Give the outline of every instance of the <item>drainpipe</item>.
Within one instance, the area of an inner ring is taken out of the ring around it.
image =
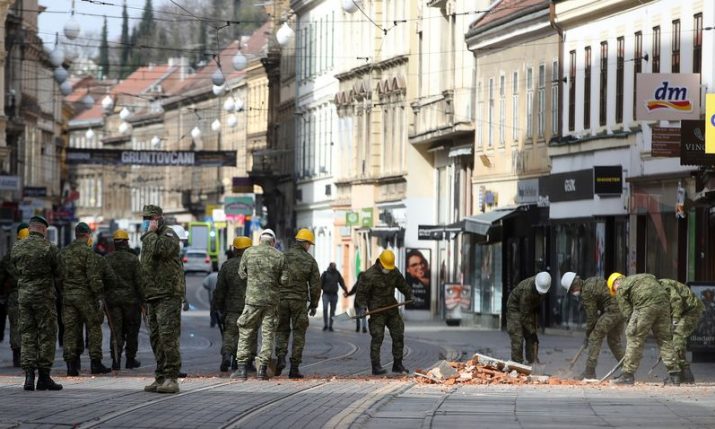
[[[563,63],[564,53],[563,51],[564,47],[564,34],[563,30],[556,22],[555,2],[551,1],[549,5],[549,19],[550,25],[556,32],[559,36],[559,49],[558,53],[559,71],[559,80],[558,84],[559,86],[558,109],[558,131],[557,135],[559,140],[561,140],[563,134],[562,130],[563,126],[563,101],[564,67]]]

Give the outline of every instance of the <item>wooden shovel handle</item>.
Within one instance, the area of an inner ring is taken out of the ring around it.
[[[414,302],[411,300],[379,308],[376,309],[366,313],[361,317],[363,317],[381,312],[387,310],[405,305]]]

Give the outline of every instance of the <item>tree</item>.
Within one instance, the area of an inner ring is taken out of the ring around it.
[[[122,18],[122,26],[120,42],[121,46],[121,51],[120,68],[119,77],[122,78],[126,77],[129,73],[129,63],[131,51],[127,9],[126,0],[125,0],[123,5]]]
[[[110,71],[109,50],[108,39],[107,20],[105,15],[103,25],[101,33],[101,40],[99,50],[99,64],[101,68],[101,76],[104,77],[108,76]]]

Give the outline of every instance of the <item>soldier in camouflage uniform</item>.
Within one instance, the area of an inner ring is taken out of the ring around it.
[[[237,322],[244,309],[246,294],[246,280],[239,277],[239,268],[244,251],[252,245],[251,238],[240,236],[234,239],[232,257],[224,263],[218,274],[217,284],[211,305],[211,311],[219,314],[219,318],[223,326],[222,362],[220,366],[220,371],[225,372],[229,370],[229,365],[237,369],[236,356],[239,338],[239,331]]]
[[[665,381],[666,384],[680,385],[680,368],[673,349],[670,307],[670,290],[662,286],[652,274],[639,274],[626,277],[618,273],[613,273],[608,280],[609,289],[616,292],[619,307],[627,323],[626,332],[627,342],[621,376],[614,380],[613,384],[634,384],[634,375],[639,366],[648,333],[652,331],[660,351],[660,355],[670,375]]]
[[[86,324],[89,332],[89,352],[91,360],[91,374],[98,374],[107,373],[111,371],[102,364],[102,328],[103,314],[102,303],[104,299],[104,290],[102,280],[102,268],[99,256],[90,249],[91,231],[87,223],[81,222],[75,227],[76,240],[60,252],[64,269],[63,294],[63,322],[65,326],[63,345],[63,353],[67,366],[67,376],[78,376],[77,362],[79,356],[78,351],[83,350],[82,323]]]
[[[316,315],[316,310],[321,291],[320,274],[317,262],[308,252],[310,248],[314,243],[314,235],[310,230],[300,229],[296,235],[296,241],[285,253],[286,266],[289,273],[289,282],[280,288],[280,302],[278,310],[278,324],[276,338],[276,353],[277,357],[276,376],[280,375],[286,364],[286,357],[291,329],[293,333],[292,351],[290,360],[291,366],[289,373],[289,378],[304,378],[299,370],[305,341],[305,335],[309,324],[308,313],[312,316]]]
[[[11,260],[18,275],[18,290],[19,318],[21,338],[21,364],[26,374],[24,390],[61,390],[62,386],[54,382],[50,377],[50,371],[54,361],[57,336],[57,323],[55,283],[62,279],[62,268],[59,250],[45,238],[49,223],[42,217],[37,216],[30,219],[29,226],[30,233],[29,238],[15,242],[11,254]],[[38,386],[34,386],[36,368],[39,373]]]
[[[611,296],[605,279],[598,277],[593,277],[583,280],[572,272],[567,272],[562,277],[561,283],[567,292],[575,296],[580,296],[587,316],[586,336],[584,345],[588,350],[586,368],[579,378],[583,379],[587,378],[591,379],[596,378],[595,370],[604,337],[607,338],[608,345],[616,360],[620,361],[624,354],[624,348],[622,344],[622,336],[624,328],[624,320],[615,298]]]
[[[695,383],[695,380],[686,357],[686,352],[687,340],[696,328],[701,318],[705,308],[703,302],[685,285],[675,280],[669,279],[661,279],[658,281],[670,291],[671,315],[673,326],[673,347],[676,358],[681,369],[681,382],[689,384]]]
[[[11,260],[11,252],[9,251],[0,261],[0,287],[7,286],[7,311],[10,327],[10,345],[12,350],[14,367],[21,367],[21,337],[19,327],[19,315],[18,292],[18,275]],[[27,238],[29,235],[29,225],[26,223],[21,223],[17,228],[17,241]]]
[[[123,230],[117,230],[113,235],[114,252],[104,256],[105,261],[115,275],[115,281],[105,285],[107,304],[113,330],[110,345],[114,349],[112,369],[120,370],[122,349],[126,348],[126,369],[140,368],[140,362],[135,359],[138,348],[138,337],[141,319],[141,305],[143,301],[141,289],[141,268],[138,257],[130,250],[128,242],[129,237],[127,232]]]
[[[179,393],[177,379],[181,365],[181,358],[179,346],[182,301],[185,289],[184,276],[180,254],[180,240],[175,231],[164,223],[162,208],[154,205],[146,205],[143,210],[144,228],[146,232],[142,235],[141,272],[143,294],[147,307],[151,346],[157,362],[154,382],[145,387],[145,391],[163,393]]]
[[[259,326],[261,327],[262,341],[261,348],[257,358],[259,365],[256,377],[263,380],[268,380],[267,368],[271,360],[277,320],[277,313],[280,297],[279,292],[281,286],[287,284],[288,274],[285,264],[285,257],[279,250],[275,249],[275,233],[269,229],[265,229],[259,238],[260,244],[245,251],[242,257],[239,268],[239,276],[243,279],[247,279],[246,298],[244,310],[238,320],[238,324],[240,333],[237,354],[237,369],[231,377],[246,380],[247,376],[246,365],[256,347],[257,337]]]
[[[551,276],[546,272],[540,272],[535,276],[522,280],[511,292],[507,301],[507,329],[511,342],[511,360],[518,363],[523,363],[524,349],[524,342],[526,347],[526,363],[530,364],[536,361],[538,347],[537,324],[537,313],[542,302],[551,285]]]
[[[395,254],[390,250],[383,250],[373,266],[359,276],[359,283],[355,300],[355,306],[373,311],[379,308],[397,304],[395,293],[396,289],[404,295],[406,301],[412,301],[412,289],[395,265]],[[385,332],[385,326],[389,329],[392,340],[393,372],[398,373],[406,373],[410,372],[403,366],[404,342],[404,323],[397,307],[370,315],[369,329],[371,336],[371,362],[373,375],[381,375],[386,373],[380,362],[380,351]]]

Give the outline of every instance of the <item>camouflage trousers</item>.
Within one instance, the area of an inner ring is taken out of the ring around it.
[[[624,373],[634,374],[639,367],[647,336],[652,331],[660,351],[660,355],[669,372],[679,371],[677,359],[673,349],[670,309],[668,305],[655,305],[635,309],[633,312],[626,328],[627,345],[622,369]]]
[[[268,366],[271,360],[278,317],[277,314],[277,306],[255,306],[246,304],[242,313],[238,320],[238,325],[240,333],[238,342],[237,357],[237,363],[244,365],[248,363],[257,347],[257,339],[259,327],[261,330],[262,341],[260,351],[257,356],[258,364]]]
[[[699,322],[703,312],[701,308],[700,312],[697,310],[685,313],[673,330],[673,344],[674,352],[678,362],[679,367],[682,369],[688,368],[690,365],[686,358],[686,352],[687,340],[696,328]]]
[[[164,297],[147,302],[147,316],[148,320],[151,346],[156,362],[155,376],[157,380],[170,379],[177,379],[181,366],[180,344],[182,297]]]
[[[133,303],[108,303],[107,308],[109,315],[111,319],[110,348],[113,352],[111,358],[119,360],[122,354],[122,350],[125,350],[127,359],[132,359],[136,357],[138,346],[138,338],[141,322],[141,309],[139,304]]]
[[[19,306],[19,327],[21,335],[21,365],[24,370],[37,369],[50,369],[54,364],[57,336],[57,312],[54,298],[49,299],[30,301],[20,301]]]
[[[524,363],[524,345],[526,349],[526,363],[533,363],[536,358],[536,350],[538,343],[538,337],[536,333],[536,326],[527,326],[523,324],[519,313],[507,313],[507,332],[510,336],[511,348],[511,360],[518,363]]]
[[[276,356],[287,356],[289,339],[292,331],[293,335],[292,348],[290,361],[292,365],[299,366],[302,361],[302,356],[305,343],[305,337],[309,322],[307,306],[307,302],[300,300],[281,300],[278,309],[278,324],[276,332]]]
[[[238,325],[238,320],[242,313],[234,312],[230,312],[225,314],[223,321],[224,328],[223,337],[223,342],[221,352],[222,356],[229,353],[232,356],[236,356],[240,335],[240,331]],[[252,352],[253,357],[257,354],[256,345],[254,342],[254,348]]]
[[[623,358],[625,351],[622,342],[622,338],[625,324],[621,313],[608,313],[601,314],[588,338],[588,351],[586,365],[589,368],[596,368],[603,341],[605,337],[608,345],[617,362]]]
[[[393,360],[401,360],[404,353],[404,323],[397,309],[391,310],[370,316],[369,327],[371,338],[371,350],[370,354],[372,365],[380,363],[380,353],[385,333],[385,327],[389,329],[392,342],[392,352]]]
[[[69,297],[65,297],[63,302],[62,317],[64,326],[63,353],[64,360],[68,362],[73,361],[80,355],[83,348],[83,332],[82,325],[86,324],[88,331],[88,342],[89,354],[91,359],[102,359],[102,337],[103,337],[101,325],[103,321],[103,313],[97,302],[92,299]]]
[[[21,337],[19,323],[19,311],[18,294],[16,290],[9,295],[7,306],[7,311],[10,327],[10,341],[11,349],[16,350],[21,349]]]

